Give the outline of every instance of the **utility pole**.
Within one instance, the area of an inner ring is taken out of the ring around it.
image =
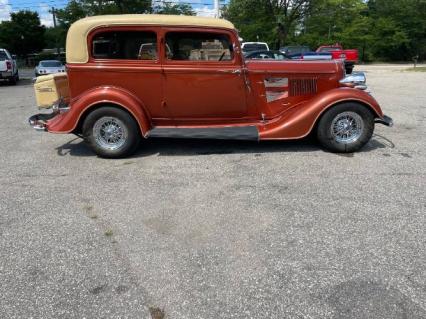
[[[53,25],[55,29],[56,32],[57,23],[56,20],[56,14],[54,6],[53,8],[52,6],[51,10],[53,17]],[[55,34],[55,42],[57,54],[58,58],[61,58],[59,57],[60,55],[60,48],[58,47],[58,43],[57,34]]]
[[[215,18],[220,18],[220,11],[219,0],[214,0],[214,12]]]

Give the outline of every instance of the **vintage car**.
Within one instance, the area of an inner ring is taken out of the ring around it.
[[[364,146],[371,138],[376,122],[392,126],[392,120],[384,115],[377,101],[366,91],[364,74],[356,74],[346,77],[342,61],[294,61],[244,60],[237,32],[232,23],[219,19],[195,17],[148,15],[114,15],[90,17],[78,21],[71,26],[68,32],[66,46],[67,73],[37,77],[35,85],[37,103],[40,108],[53,108],[51,113],[44,112],[30,117],[29,122],[35,129],[55,133],[72,133],[82,137],[99,156],[113,158],[127,156],[136,150],[143,138],[156,137],[176,137],[269,140],[300,139],[310,134],[315,135],[323,147],[334,152],[354,152]]]
[[[52,74],[57,73],[61,73],[66,72],[65,67],[62,63],[61,61],[55,60],[44,60],[39,62],[37,66],[35,68],[35,76],[38,77],[38,76]]]

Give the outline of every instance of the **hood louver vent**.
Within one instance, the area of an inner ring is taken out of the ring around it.
[[[290,82],[290,96],[294,96],[307,95],[315,94],[317,91],[317,79],[315,78],[310,78],[306,79],[291,79]]]

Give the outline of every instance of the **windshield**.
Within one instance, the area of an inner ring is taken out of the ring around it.
[[[40,64],[41,67],[48,67],[46,68],[53,67],[61,67],[62,65],[62,63],[58,61],[41,61]]]
[[[268,50],[267,46],[264,44],[258,43],[254,43],[252,44],[244,44],[243,51],[253,51],[264,50]]]
[[[0,51],[0,61],[4,61],[4,60],[8,59],[8,58],[5,52],[4,51]]]

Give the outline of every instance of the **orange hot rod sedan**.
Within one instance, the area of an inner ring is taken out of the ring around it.
[[[366,90],[364,73],[354,73],[346,77],[342,61],[292,61],[244,60],[237,32],[232,23],[225,20],[196,17],[145,15],[115,15],[84,18],[73,24],[68,31],[66,47],[67,73],[38,77],[35,84],[36,97],[39,108],[52,108],[53,112],[34,115],[28,121],[35,129],[55,133],[73,133],[84,138],[96,154],[103,157],[114,158],[127,156],[136,150],[143,137],[166,137],[277,140],[299,139],[314,133],[322,146],[334,152],[353,152],[359,150],[370,140],[376,123],[392,126],[392,119],[384,115],[378,103]]]

